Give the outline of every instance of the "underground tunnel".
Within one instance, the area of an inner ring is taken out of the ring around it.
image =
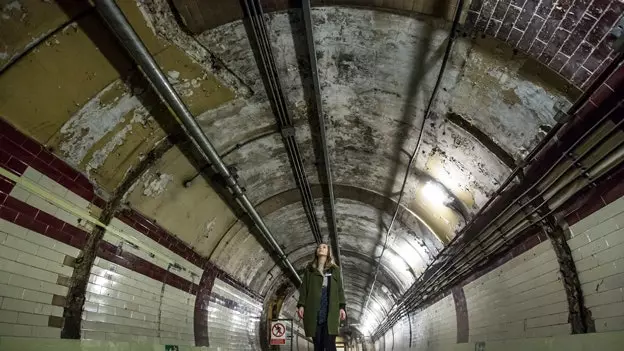
[[[623,350],[624,336],[624,1],[620,0],[312,0],[0,0],[0,350],[236,350],[314,350],[314,341],[297,311],[319,243],[327,243],[336,265],[331,283],[344,294],[345,319],[337,320],[336,350]]]

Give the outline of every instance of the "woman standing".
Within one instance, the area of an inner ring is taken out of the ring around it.
[[[335,339],[339,329],[339,320],[346,320],[346,305],[339,267],[333,262],[328,244],[321,243],[317,248],[315,258],[306,268],[303,275],[302,284],[299,289],[298,314],[304,321],[305,336],[314,338],[314,351],[336,351]]]

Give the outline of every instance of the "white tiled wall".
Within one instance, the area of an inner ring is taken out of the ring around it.
[[[384,349],[387,350],[394,350],[394,332],[392,329],[387,333],[385,334],[384,339]]]
[[[202,276],[203,270],[187,261],[167,248],[119,220],[115,218],[111,221],[110,226],[126,234],[146,247],[142,249],[135,248],[127,243],[123,243],[123,249],[136,255],[162,268],[167,269],[170,263],[178,263],[186,269],[171,271],[175,274],[190,281]],[[16,185],[11,192],[11,196],[43,211],[63,221],[90,231],[93,226],[86,221],[80,220],[75,216],[20,186]],[[43,174],[29,166],[22,176],[44,188],[58,197],[71,203],[80,209],[89,212],[90,208],[89,202]],[[107,230],[104,236],[104,240],[119,246],[124,240]]]
[[[148,248],[142,249],[134,248],[133,246],[123,242],[123,240],[109,231],[106,232],[103,239],[117,246],[123,245],[123,249],[143,259],[164,269],[167,269],[171,263],[177,263],[186,268],[183,270],[172,270],[173,273],[189,281],[195,280],[197,283],[198,277],[202,276],[203,270],[187,261],[172,251],[164,247],[160,244],[116,218],[111,221],[110,226],[134,238]],[[155,256],[150,253],[160,253],[161,255]]]
[[[81,227],[85,230],[90,231],[93,225],[85,221],[79,221],[78,217],[60,208],[37,195],[30,192],[18,184],[11,191],[10,196],[22,201],[57,218],[74,226]],[[82,210],[89,211],[90,203],[86,200],[40,172],[29,166],[21,177],[26,178],[42,187],[58,197],[67,201]]]
[[[393,344],[394,350],[405,350],[409,349],[410,341],[410,324],[409,326],[410,321],[407,316],[401,320],[392,328],[393,338]]]
[[[235,301],[244,311],[239,311],[233,310],[225,306],[223,301],[212,302],[209,304],[208,319],[208,331],[210,346],[222,350],[242,351],[243,350],[260,350],[258,331],[259,331],[259,323],[262,310],[262,305],[223,281],[216,279],[212,291],[213,296],[220,296],[226,299]]]
[[[550,242],[544,242],[474,281],[464,286],[469,318],[469,342],[565,335],[570,334],[571,330],[568,320],[568,309],[566,295],[560,277],[558,263]],[[570,227],[572,236],[568,243],[572,251],[587,307],[591,310],[598,332],[624,331],[624,198],[621,198]],[[442,344],[448,345],[456,342],[455,312],[451,295],[441,302],[412,317],[412,348],[427,350],[443,349]],[[390,331],[376,343],[376,350],[389,350],[393,341],[395,350],[409,349],[397,337],[397,331],[401,329],[400,322],[393,328],[394,340]],[[434,306],[439,309],[433,313]]]
[[[572,237],[568,242],[574,259],[585,299],[586,307],[590,309],[598,332],[602,332],[624,330],[624,198],[620,198],[570,227]]]
[[[538,245],[474,281],[464,287],[469,318],[469,342],[521,338],[542,337],[565,334],[570,334],[571,330],[568,321],[568,309],[565,291],[559,275],[559,265],[549,240]]]
[[[72,247],[7,221],[0,219],[0,335],[14,336],[47,337],[60,338],[60,328],[48,327],[49,316],[61,317],[63,313],[63,307],[52,305],[53,294],[65,297],[67,293],[67,287],[56,284],[60,276],[71,277],[74,268],[63,265],[65,256],[77,257],[80,251]]]
[[[446,350],[456,343],[457,335],[457,331],[455,307],[452,295],[451,294],[422,311],[410,315],[411,322],[406,316],[382,337],[375,342],[375,350],[407,350],[411,349],[420,350]],[[410,321],[411,323],[411,343],[412,347],[410,349]]]
[[[306,338],[300,335],[296,336],[295,344],[293,349],[295,350],[302,351],[310,351],[314,350],[314,345]]]
[[[296,293],[285,300],[282,305],[279,317],[281,319],[292,319],[293,321],[294,334],[293,341],[293,350],[313,350],[314,347],[309,338],[306,338],[302,320],[297,317],[296,312],[296,308],[298,293]],[[287,338],[285,349],[289,350],[290,341]],[[290,333],[290,328],[288,324],[287,328],[289,329],[288,333]]]
[[[195,295],[172,287],[161,282],[112,263],[101,258],[97,258],[91,272],[84,309],[82,327],[82,338],[87,339],[93,339],[117,341],[129,341],[162,344],[194,345],[194,334],[193,319],[195,300]]]
[[[412,319],[411,323],[412,329],[412,348],[419,350],[441,350],[451,345],[456,343],[457,335],[457,328],[455,307],[452,295],[451,294],[439,301],[422,311],[412,314]]]

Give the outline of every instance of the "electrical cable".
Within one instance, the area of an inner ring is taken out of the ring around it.
[[[367,309],[374,287],[376,283],[382,259],[387,247],[389,237],[393,226],[401,206],[401,202],[404,195],[404,192],[413,162],[418,154],[423,137],[425,124],[434,102],[445,71],[446,65],[450,56],[463,6],[463,0],[459,0],[449,35],[449,39],[446,47],[445,52],[436,82],[423,117],[420,127],[417,144],[414,149],[410,157],[402,183],[399,195],[391,221],[387,229],[382,250],[380,254],[371,285],[363,310]]]
[[[393,310],[398,309],[394,316],[390,316],[390,318],[376,335],[385,330],[388,331],[388,325],[395,323],[401,318],[396,315],[402,315],[401,309],[410,309],[418,307],[417,299],[421,298],[449,271],[450,267],[445,264],[436,271],[433,276],[429,277],[426,286],[419,286],[416,290],[408,291],[404,296],[401,302],[393,306]],[[544,200],[515,224],[508,232],[516,232],[513,236],[506,238],[503,234],[503,242],[495,250],[508,244],[520,233],[544,219],[556,211],[556,208],[550,211],[537,219],[529,220],[527,225],[526,223],[527,219],[540,209],[547,204],[548,200]],[[570,154],[572,150],[578,147],[583,140],[590,137],[590,132],[594,131],[604,122],[609,119],[611,114],[618,108],[622,107],[622,101],[618,105],[613,108],[568,148],[551,168],[540,177],[540,181],[544,178],[566,157]],[[600,142],[608,137],[621,126],[623,122],[619,121],[609,130],[591,147],[579,155],[578,159],[585,157],[590,151],[601,146]],[[520,209],[516,209],[503,223],[498,224],[495,230],[488,230],[491,224],[484,229],[489,231],[481,243],[485,242],[493,236],[504,225],[513,219]],[[449,280],[458,279],[461,274],[470,270],[470,264],[479,256],[473,256],[463,263],[462,267],[469,266],[462,271],[457,270],[453,271],[455,278],[451,275]],[[464,244],[460,250],[462,255],[452,261],[456,263],[466,258],[475,250],[477,246],[473,246],[469,251],[462,250],[475,239],[473,238]],[[574,163],[562,172],[544,189],[535,197],[525,204],[530,203],[542,194],[549,191],[551,186],[556,186],[555,182],[563,176],[571,167]],[[612,154],[608,154],[596,161],[595,161],[588,167],[597,165],[612,156]],[[585,174],[581,173],[576,175],[573,179],[567,180],[563,187],[567,186]],[[510,204],[496,217],[498,218],[514,204]],[[522,195],[526,195],[529,191],[539,184],[537,181],[529,190],[525,191]],[[451,283],[447,282],[440,287],[435,290],[440,290],[445,288]],[[488,249],[498,243],[493,241],[484,249]],[[450,262],[452,260],[448,260],[444,263]],[[581,190],[579,188],[575,193]]]

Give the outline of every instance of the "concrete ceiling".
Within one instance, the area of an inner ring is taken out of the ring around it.
[[[404,200],[405,214],[394,228],[381,261],[381,272],[368,312],[362,309],[391,217],[391,208],[375,205],[375,197],[396,200],[410,153],[416,145],[425,107],[436,80],[448,34],[448,21],[414,15],[410,17],[375,10],[338,7],[313,8],[314,31],[324,111],[329,122],[328,141],[335,186],[349,189],[337,195],[337,216],[347,297],[354,324],[366,320],[379,321],[392,306],[393,300],[411,285],[438,251],[464,223],[461,214],[443,205],[433,203],[422,194],[422,186],[432,179],[440,183],[471,213],[475,213],[519,161],[553,124],[557,104],[571,100],[564,79],[544,80],[535,73],[541,65],[492,40],[461,40],[456,44],[431,116],[426,120],[420,152],[407,184]],[[249,96],[240,96],[216,109],[203,112],[198,119],[211,139],[223,150],[239,143],[238,148],[226,154],[225,161],[236,166],[250,198],[256,204],[273,209],[263,217],[296,268],[303,268],[312,257],[315,242],[300,201],[285,201],[284,197],[292,197],[296,186],[281,136],[277,133],[273,116],[243,23],[237,20],[205,31],[194,37],[198,43],[225,64],[241,85],[254,93]],[[297,138],[308,177],[312,184],[318,184],[318,172],[313,145],[314,126],[309,107],[311,77],[308,64],[303,23],[298,10],[269,13],[267,20],[273,51],[297,131]],[[241,226],[215,249],[214,260],[254,287],[268,291],[277,271],[273,262]],[[325,212],[320,199],[315,205],[323,234],[327,235]],[[162,32],[171,32],[166,21],[154,21]],[[349,198],[349,191],[367,192],[368,196]],[[412,217],[412,226],[405,225],[406,217]]]
[[[420,148],[408,180],[400,214],[391,234],[368,310],[362,309],[409,158],[418,141],[425,107],[436,81],[448,35],[449,22],[443,18],[391,11],[384,1],[381,8],[359,8],[339,6],[315,7],[312,11],[323,107],[328,123],[328,141],[337,201],[337,221],[342,253],[345,288],[352,323],[359,323],[363,329],[373,329],[400,295],[414,282],[443,246],[486,201],[513,168],[554,123],[558,105],[572,101],[578,92],[562,78],[548,72],[541,64],[493,39],[463,37],[455,44],[431,114],[424,123]],[[243,23],[234,16],[228,23],[202,28],[202,33],[190,34],[180,26],[166,0],[125,1],[120,4],[226,161],[236,167],[249,196],[295,267],[300,270],[311,260],[315,245],[299,196],[288,158],[265,92]],[[8,53],[27,53],[9,66],[0,78],[16,87],[11,95],[34,99],[25,80],[37,61],[50,66],[38,72],[71,87],[91,75],[84,89],[60,94],[53,115],[27,121],[21,118],[47,107],[38,101],[26,107],[12,103],[10,94],[0,93],[0,113],[80,169],[85,170],[105,195],[116,187],[132,164],[172,129],[167,116],[123,55],[119,55],[117,65],[109,62],[118,48],[91,12],[75,23],[60,4],[40,26],[20,22],[18,10],[7,12],[18,34]],[[271,257],[210,185],[210,180],[200,176],[185,188],[184,183],[197,175],[197,169],[176,146],[139,180],[127,199],[130,205],[150,217],[257,291],[270,293],[284,278]],[[301,17],[295,9],[268,13],[266,18],[273,51],[293,119],[304,164],[316,198],[316,209],[323,235],[328,234],[313,140],[317,132],[309,104],[311,81]],[[422,189],[431,180],[442,185],[461,208],[457,210],[431,200]],[[89,52],[100,64],[76,63],[72,76],[65,76],[54,64]],[[29,50],[27,38],[54,30],[59,33],[36,45],[39,51]],[[21,0],[21,14],[49,5]],[[433,14],[417,7],[412,1],[411,11]]]

